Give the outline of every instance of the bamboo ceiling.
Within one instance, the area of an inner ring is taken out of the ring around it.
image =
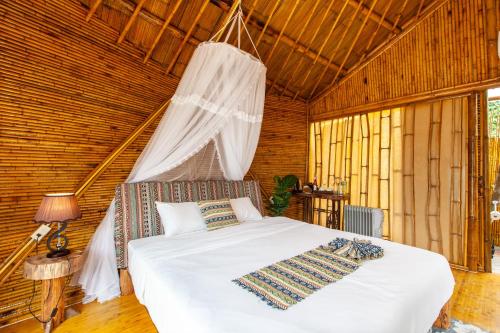
[[[249,31],[263,61],[268,69],[267,93],[287,96],[307,100],[313,98],[326,87],[338,81],[349,71],[361,63],[379,46],[403,31],[410,22],[417,20],[424,10],[437,0],[262,0],[242,0],[242,8]],[[100,19],[117,31],[117,44],[128,42],[143,53],[143,63],[155,62],[163,66],[165,73],[180,78],[198,42],[208,40],[220,28],[233,7],[233,0],[79,0],[88,10],[87,20]],[[253,50],[248,38],[243,37],[241,47],[249,53]],[[230,41],[236,43],[233,35]]]

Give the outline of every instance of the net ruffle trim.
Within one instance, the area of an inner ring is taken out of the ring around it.
[[[257,115],[251,115],[239,110],[236,110],[221,106],[215,104],[209,101],[198,95],[195,94],[187,96],[182,96],[174,95],[172,98],[172,102],[178,105],[184,105],[189,104],[200,108],[204,110],[227,118],[230,117],[234,117],[240,120],[247,122],[254,123],[258,123],[262,122],[263,117],[261,113]]]

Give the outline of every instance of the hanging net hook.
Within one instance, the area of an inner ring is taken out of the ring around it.
[[[225,30],[229,26],[224,42],[227,43],[230,36],[233,30],[235,24],[238,23],[237,32],[237,43],[238,48],[241,48],[241,26],[246,33],[256,53],[257,56],[262,63],[262,60],[257,49],[245,24],[241,1],[242,0],[236,0],[231,8],[229,12],[231,16],[226,19],[226,21],[219,31],[217,31],[210,40],[218,42],[221,38]]]

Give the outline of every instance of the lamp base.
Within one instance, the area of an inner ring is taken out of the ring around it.
[[[66,256],[70,254],[70,250],[68,249],[60,249],[58,250],[52,251],[47,254],[47,258],[57,258]]]

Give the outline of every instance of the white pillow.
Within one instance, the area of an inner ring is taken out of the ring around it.
[[[201,214],[198,204],[195,202],[171,203],[161,202],[156,201],[155,203],[165,232],[165,236],[169,237],[180,234],[203,230],[206,230],[206,224]]]
[[[234,212],[236,216],[239,221],[258,221],[263,219],[262,215],[254,205],[249,197],[240,197],[242,198],[230,199],[230,203]]]

